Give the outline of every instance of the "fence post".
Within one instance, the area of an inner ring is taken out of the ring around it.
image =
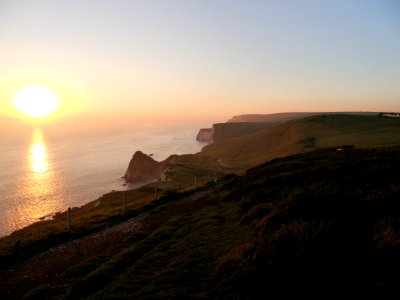
[[[126,193],[127,192],[123,191],[123,215],[125,215],[126,211]]]
[[[70,207],[68,209],[67,217],[67,221],[68,233],[71,233],[71,213],[72,211]]]

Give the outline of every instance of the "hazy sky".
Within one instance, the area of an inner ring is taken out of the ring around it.
[[[105,0],[0,0],[0,97],[3,115],[9,113],[11,93],[26,83],[42,83],[57,91],[70,114],[94,114],[136,119],[224,121],[233,115],[245,113],[269,113],[289,111],[400,111],[400,2],[396,0],[291,0],[244,0],[240,1],[232,0],[145,0],[141,1]]]

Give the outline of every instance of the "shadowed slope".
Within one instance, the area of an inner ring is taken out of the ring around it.
[[[241,208],[241,223],[247,225],[252,235],[251,242],[247,242],[232,251],[233,257],[227,261],[221,271],[222,276],[228,272],[234,274],[231,283],[237,284],[243,298],[258,298],[260,294],[283,295],[292,294],[313,296],[324,298],[335,295],[359,296],[363,295],[385,297],[396,291],[400,280],[397,270],[400,266],[400,237],[399,233],[400,201],[400,180],[396,174],[400,168],[400,147],[376,149],[352,149],[342,152],[327,149],[275,160],[250,170],[238,181],[226,199],[234,199]]]

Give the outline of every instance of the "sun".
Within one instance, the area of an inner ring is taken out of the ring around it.
[[[37,118],[41,118],[46,117],[54,113],[57,109],[60,103],[58,98],[54,92],[47,88],[43,86],[37,85],[32,85],[28,86],[25,86],[15,93],[13,100],[14,106],[22,113],[30,117]]]

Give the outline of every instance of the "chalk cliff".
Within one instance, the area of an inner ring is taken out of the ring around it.
[[[256,132],[267,129],[280,124],[279,122],[239,122],[235,123],[231,122],[227,123],[219,123],[213,124],[212,128],[204,128],[200,129],[197,135],[196,140],[202,142],[206,142],[209,144],[220,142],[225,140],[239,137]]]
[[[198,133],[196,137],[196,140],[201,142],[205,142],[212,143],[213,141],[213,132],[214,132],[213,128],[201,128]]]

